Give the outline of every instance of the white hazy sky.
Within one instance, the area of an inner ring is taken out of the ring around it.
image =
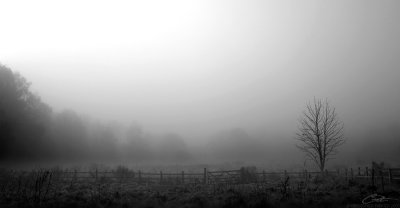
[[[223,128],[239,127],[267,132],[286,132],[289,137],[295,130],[297,121],[306,103],[314,97],[328,98],[337,109],[348,128],[358,129],[370,119],[375,118],[369,124],[380,123],[388,117],[398,118],[400,110],[400,56],[400,1],[357,0],[351,1],[258,1],[254,0],[198,1],[77,1],[37,1],[1,0],[0,5],[0,62],[21,73],[32,82],[32,89],[57,111],[68,108],[102,120],[116,120],[126,123],[134,121],[151,131],[162,132],[172,131],[195,137],[203,132],[212,132]]]

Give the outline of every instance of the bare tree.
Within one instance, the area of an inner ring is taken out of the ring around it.
[[[310,158],[319,168],[321,172],[324,171],[326,163],[331,157],[333,155],[337,154],[338,147],[344,143],[345,139],[343,133],[343,123],[338,118],[334,107],[331,107],[328,101],[316,100],[314,97],[314,104],[308,103],[301,119],[300,120],[299,132],[297,134],[297,139],[301,142],[297,146],[299,149],[306,153],[306,156]]]

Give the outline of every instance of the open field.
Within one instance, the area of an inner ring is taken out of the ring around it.
[[[201,172],[180,171],[175,173],[162,171],[147,172],[128,169],[122,165],[114,169],[105,171],[96,169],[88,170],[66,170],[58,168],[48,169],[38,169],[30,171],[21,171],[1,170],[1,176],[0,191],[1,207],[345,207],[349,205],[361,206],[363,199],[374,192],[393,199],[400,199],[400,183],[398,179],[399,169],[374,170],[370,168],[328,171],[322,175],[317,172],[290,172],[286,171],[278,172],[257,171],[255,167],[248,167],[237,170],[211,171],[205,169]],[[396,203],[392,201],[386,203]]]

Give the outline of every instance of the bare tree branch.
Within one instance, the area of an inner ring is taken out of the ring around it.
[[[296,145],[299,149],[305,153],[307,157],[314,161],[321,171],[325,170],[326,161],[330,160],[338,151],[338,147],[342,145],[345,141],[343,132],[344,126],[342,122],[338,118],[335,107],[331,107],[327,99],[325,101],[314,99],[313,104],[307,102],[306,109],[303,113],[303,118],[299,120],[300,124],[298,133],[296,133],[297,138],[300,142],[300,144]]]

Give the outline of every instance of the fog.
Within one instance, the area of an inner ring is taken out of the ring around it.
[[[348,165],[368,163],[374,160],[398,164],[400,153],[400,58],[400,31],[399,16],[400,2],[396,1],[224,1],[116,1],[70,1],[66,2],[44,1],[6,1],[1,1],[0,63],[14,72],[18,72],[31,84],[30,91],[38,95],[51,110],[45,129],[47,137],[54,139],[59,147],[64,159],[96,161],[179,163],[244,162],[275,166],[302,166],[305,160],[303,154],[295,147],[298,124],[307,103],[315,98],[327,99],[336,108],[339,118],[344,122],[346,142],[330,165]],[[51,143],[43,142],[52,149]]]

